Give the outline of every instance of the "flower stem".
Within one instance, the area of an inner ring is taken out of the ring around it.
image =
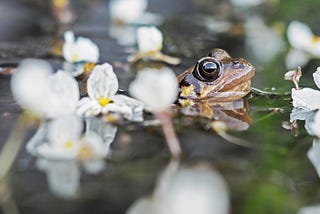
[[[179,159],[179,158],[181,154],[181,148],[175,132],[173,124],[171,120],[171,117],[170,112],[166,111],[164,111],[159,113],[158,112],[157,116],[160,121],[162,125],[163,132],[165,136],[169,149],[173,158]]]
[[[9,137],[3,147],[0,153],[0,181],[5,178],[11,167],[16,157],[22,144],[24,138],[28,129],[34,123],[30,123],[32,120],[29,115],[26,114],[28,113],[22,113],[24,114],[20,115],[15,124],[11,132]]]

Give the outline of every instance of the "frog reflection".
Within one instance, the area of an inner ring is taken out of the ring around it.
[[[225,102],[216,102],[212,99],[208,99],[204,100],[199,100],[195,101],[185,100],[179,101],[185,105],[181,107],[181,112],[185,115],[200,116],[208,119],[211,121],[220,121],[224,122],[228,129],[232,130],[241,131],[248,129],[251,123],[251,118],[249,114],[249,106],[247,101],[243,99],[233,101]],[[187,101],[187,105],[185,104]]]
[[[207,56],[202,58],[192,67],[180,75],[178,77],[180,91],[179,96],[181,98],[189,98],[202,100],[210,98],[218,102],[232,101],[243,97],[249,93],[251,89],[251,79],[254,75],[255,69],[249,62],[241,58],[231,58],[227,52],[221,49],[213,49]]]

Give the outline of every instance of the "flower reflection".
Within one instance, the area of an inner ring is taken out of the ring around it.
[[[97,119],[86,119],[85,133],[83,130],[83,126],[82,121],[78,118],[71,116],[69,117],[59,118],[49,122],[46,130],[45,134],[36,134],[27,144],[33,143],[35,146],[29,146],[29,151],[38,157],[37,161],[37,165],[42,171],[46,172],[48,184],[51,191],[58,196],[67,198],[76,196],[79,188],[81,172],[82,168],[88,174],[98,173],[104,168],[105,164],[104,160],[110,152],[110,145],[113,141],[117,130],[117,128],[111,125]],[[33,141],[39,141],[36,143]]]
[[[187,214],[191,213],[206,214],[225,214],[229,213],[230,205],[227,187],[223,178],[218,172],[204,164],[190,168],[186,167],[178,169],[178,162],[171,162],[166,169],[160,178],[152,196],[147,198],[143,198],[138,200],[127,210],[127,214],[140,214],[144,213],[157,214],[163,214],[167,213],[174,214]]]

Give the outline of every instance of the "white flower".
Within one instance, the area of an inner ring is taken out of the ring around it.
[[[316,214],[320,213],[320,205],[318,204],[316,205],[315,205],[304,207],[300,209],[299,208],[298,214]]]
[[[15,99],[21,107],[34,113],[39,116],[50,117],[57,117],[63,115],[68,115],[75,112],[77,102],[79,99],[79,89],[76,80],[71,76],[64,72],[60,71],[52,75],[52,67],[47,63],[40,60],[33,60],[29,59],[22,62],[19,66],[16,73],[12,76],[11,85],[12,92]]]
[[[259,5],[265,1],[266,0],[231,0],[231,2],[234,6],[241,7],[251,7]]]
[[[320,143],[319,139],[317,139],[313,141],[313,143],[312,147],[308,150],[307,155],[308,158],[316,170],[317,173],[320,178]]]
[[[305,88],[301,89],[292,89],[292,93],[293,105],[294,107],[306,109],[311,110],[320,109],[320,91],[309,88]],[[314,72],[313,77],[315,83],[319,88],[320,84],[320,66],[319,68],[318,66],[317,71]]]
[[[113,20],[122,22],[127,23],[131,23],[135,22],[143,16],[147,8],[147,0],[111,0],[109,4],[109,11],[111,16]]]
[[[127,210],[126,214],[139,214],[143,213],[158,214],[195,214],[193,213],[202,214],[225,214],[229,213],[230,205],[228,191],[223,177],[216,171],[205,169],[182,169],[170,177],[162,177],[157,186],[158,194],[152,197],[139,199]]]
[[[173,102],[177,99],[178,91],[178,85],[176,77],[173,71],[169,67],[165,67],[158,70],[149,68],[146,68],[138,73],[136,78],[129,87],[129,91],[132,95],[134,97],[140,100],[146,104],[146,106],[150,107],[152,111],[156,112],[160,112],[165,110],[169,108]]]
[[[252,51],[254,56],[258,59],[262,61],[269,61],[284,48],[284,44],[280,35],[275,29],[270,27],[265,24],[263,20],[259,17],[251,17],[245,22],[246,34],[246,43]]]
[[[152,26],[150,27],[139,27],[137,30],[137,40],[138,44],[139,52],[144,53],[155,53],[160,52],[162,48],[163,38],[162,34],[156,27]]]
[[[97,65],[92,72],[87,82],[88,93],[88,97],[82,98],[79,102],[77,111],[78,115],[87,116],[97,115],[101,113],[104,114],[112,112],[113,113],[117,113],[123,115],[126,119],[131,120],[137,119],[136,114],[142,114],[143,107],[142,103],[132,98],[128,97],[124,95],[116,95],[119,87],[118,81],[116,76],[111,65],[106,63],[102,65]]]
[[[310,28],[305,24],[301,22],[297,21],[292,21],[289,25],[287,31],[287,36],[290,44],[293,48],[288,54],[286,60],[287,67],[292,67],[302,66],[308,62],[310,58],[320,57],[320,37],[313,34]]]
[[[78,62],[83,61],[96,63],[99,59],[99,50],[98,46],[89,39],[87,38],[81,37],[75,38],[75,37],[72,31],[68,31],[64,33],[64,38],[65,40],[63,46],[63,55],[66,61],[71,62]]]

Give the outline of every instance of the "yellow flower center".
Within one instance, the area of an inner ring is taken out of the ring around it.
[[[104,107],[108,104],[113,102],[112,101],[110,98],[106,97],[100,97],[98,100],[99,104],[103,107]]]
[[[79,151],[78,156],[79,159],[84,160],[93,159],[95,157],[95,153],[94,152],[88,145],[84,144],[81,145],[83,146],[81,146]]]
[[[74,62],[78,60],[79,56],[76,52],[75,54],[72,55],[72,61]]]
[[[53,3],[55,7],[60,8],[64,8],[69,4],[69,0],[53,0]]]
[[[74,143],[70,140],[69,140],[65,142],[64,145],[67,149],[71,149],[73,147]]]
[[[312,44],[315,44],[319,42],[320,41],[320,37],[319,36],[315,36],[315,34],[312,38]]]

